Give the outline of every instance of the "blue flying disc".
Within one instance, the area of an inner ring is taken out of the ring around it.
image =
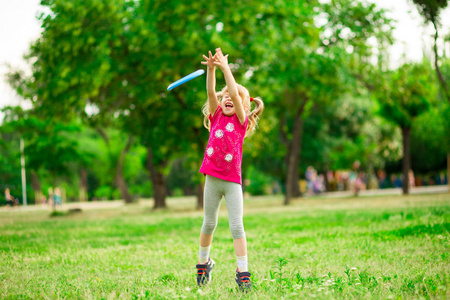
[[[199,76],[203,74],[204,74],[205,71],[202,69],[200,69],[196,71],[174,82],[168,86],[167,90],[169,90],[169,91],[182,84]]]

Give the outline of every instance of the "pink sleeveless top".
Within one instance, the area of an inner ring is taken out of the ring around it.
[[[244,125],[241,124],[236,114],[230,117],[224,115],[220,105],[213,116],[209,116],[211,127],[208,144],[205,153],[203,162],[199,172],[227,181],[238,183],[242,185],[241,167],[243,142],[248,124],[248,118],[246,117]]]

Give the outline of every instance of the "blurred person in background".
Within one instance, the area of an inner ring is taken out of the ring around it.
[[[61,191],[59,187],[56,187],[54,191],[53,200],[54,198],[55,205],[60,205],[62,204],[62,200]]]
[[[317,175],[315,170],[312,166],[308,166],[305,172],[306,186],[306,193],[308,194],[312,194],[313,192],[313,184],[314,180]]]
[[[367,185],[366,184],[366,177],[365,173],[361,171],[362,172],[359,172],[354,184],[354,195],[357,196],[358,196],[360,191],[363,190],[365,190]]]
[[[391,182],[393,187],[396,188],[401,188],[402,186],[402,180],[401,176],[398,176],[394,174],[392,174],[391,177]]]
[[[410,169],[408,175],[409,185],[410,187],[414,187],[415,185],[415,179],[414,174],[412,170],[413,169]]]
[[[11,195],[9,187],[5,189],[5,194],[6,206],[17,206],[18,204],[18,199],[17,199]]]
[[[316,175],[313,182],[313,193],[317,195],[325,191],[324,180],[324,175],[322,174],[318,175],[318,177],[316,173]]]
[[[331,192],[333,191],[337,191],[338,189],[338,184],[337,179],[333,171],[328,171],[327,174],[327,180],[328,184],[327,191]]]
[[[359,193],[360,188],[361,184],[360,173],[360,163],[358,160],[354,162],[352,166],[352,170],[349,175],[350,187],[350,188],[354,193],[354,194],[356,197]]]

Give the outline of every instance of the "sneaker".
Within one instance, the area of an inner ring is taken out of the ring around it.
[[[197,283],[199,287],[204,286],[208,284],[211,280],[211,274],[213,269],[215,265],[215,263],[210,257],[208,261],[206,264],[198,264],[196,265],[197,271]]]
[[[236,271],[236,275],[235,279],[240,291],[245,292],[250,292],[252,289],[252,284],[250,279],[251,275],[251,273],[249,272],[239,272],[237,269]]]

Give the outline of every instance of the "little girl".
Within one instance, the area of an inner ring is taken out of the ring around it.
[[[253,132],[257,123],[258,118],[265,106],[260,98],[251,98],[247,89],[236,83],[228,64],[228,55],[224,56],[220,48],[217,48],[214,57],[209,51],[209,57],[203,55],[205,61],[201,63],[207,66],[207,89],[208,99],[203,108],[203,112],[205,116],[204,125],[210,132],[209,139],[203,162],[200,170],[206,177],[204,192],[204,219],[200,236],[199,261],[197,265],[197,284],[202,287],[211,281],[211,272],[214,267],[215,263],[209,256],[210,248],[214,231],[217,225],[219,209],[222,196],[225,196],[229,219],[229,225],[232,235],[237,261],[237,267],[235,279],[241,291],[250,291],[252,287],[247,261],[247,248],[243,222],[243,202],[241,169],[243,141],[245,136]],[[215,93],[215,69],[217,65],[223,73],[227,85],[219,93]],[[250,111],[251,101],[255,102],[255,109]]]

